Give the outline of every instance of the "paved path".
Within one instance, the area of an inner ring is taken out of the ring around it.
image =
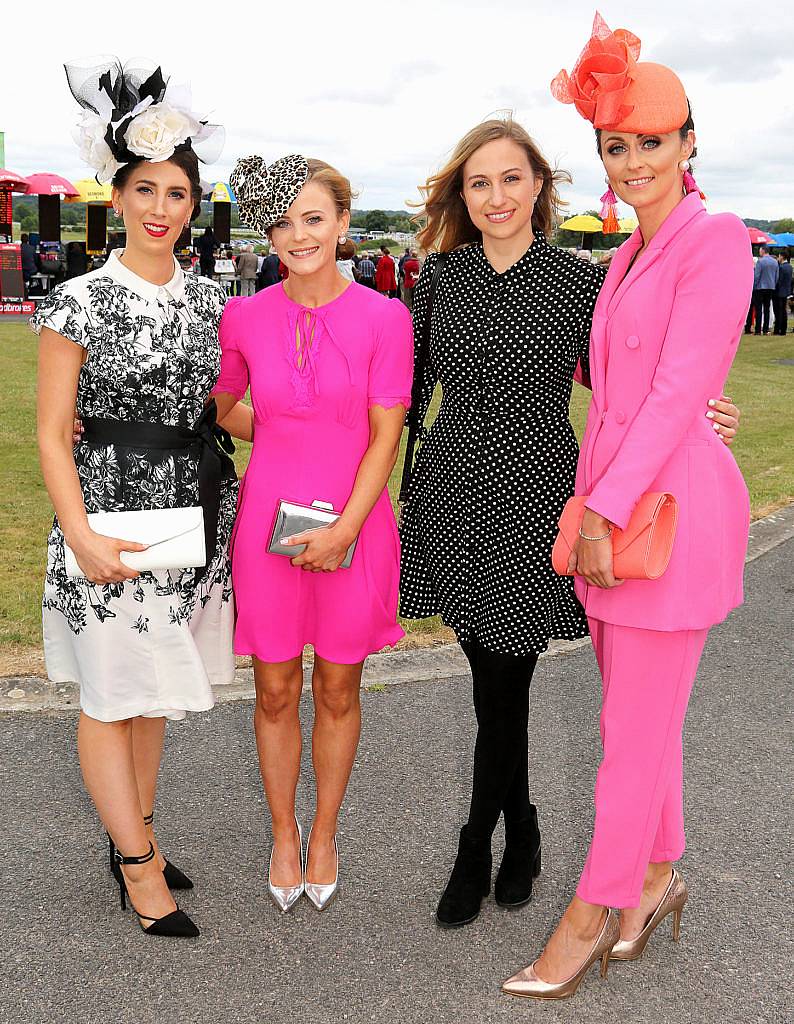
[[[711,635],[693,699],[686,732],[689,851],[682,867],[692,892],[679,947],[664,927],[640,963],[613,966],[606,984],[592,971],[574,1002],[546,1006],[502,997],[498,983],[536,954],[575,885],[592,817],[591,794],[597,760],[597,677],[590,649],[543,661],[533,690],[530,770],[544,835],[544,868],[532,905],[512,914],[487,901],[478,923],[452,934],[435,929],[431,913],[452,861],[457,828],[463,815],[473,734],[467,678],[401,685],[364,695],[365,730],[340,835],[343,891],[322,917],[304,899],[288,917],[278,917],[263,886],[270,829],[255,765],[250,701],[231,702],[170,729],[159,812],[161,840],[169,856],[193,875],[198,887],[182,901],[203,929],[195,944],[147,938],[119,908],[103,858],[103,838],[81,788],[73,743],[73,713],[31,712],[4,715],[0,735],[0,864],[0,1021],[17,1023],[306,1024],[349,1021],[353,1024],[481,1024],[532,1019],[633,1024],[770,1024],[794,1018],[791,996],[791,716],[794,541],[788,540],[747,567],[748,603]],[[302,818],[307,822],[311,798],[308,766],[299,799]]]

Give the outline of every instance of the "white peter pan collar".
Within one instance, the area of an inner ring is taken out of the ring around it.
[[[184,298],[185,291],[184,272],[174,256],[174,273],[171,279],[164,285],[156,285],[144,279],[132,271],[121,262],[120,257],[124,253],[124,249],[113,249],[101,271],[124,287],[136,293],[146,300],[153,301],[165,301],[169,298],[179,301]]]

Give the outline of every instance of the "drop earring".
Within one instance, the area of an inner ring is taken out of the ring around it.
[[[619,229],[619,225],[617,215],[617,198],[607,177],[605,180],[608,186],[607,191],[602,195],[601,200],[602,205],[600,213],[603,223],[602,230],[604,234],[609,234],[616,233]]]
[[[347,240],[347,236],[343,235],[338,238],[338,242],[341,246],[341,244],[345,244]]]
[[[687,195],[693,192],[697,192],[704,201],[706,196],[698,186],[691,172],[689,160],[684,159],[679,164],[679,168],[683,173],[683,186]]]

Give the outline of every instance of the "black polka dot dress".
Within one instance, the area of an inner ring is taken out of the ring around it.
[[[592,313],[606,270],[550,245],[539,232],[525,256],[501,275],[491,267],[479,242],[450,253],[437,284],[433,309],[429,362],[424,374],[420,412],[425,413],[437,382],[441,383],[443,398],[438,416],[420,446],[402,519],[401,614],[411,619],[440,614],[461,640],[474,639],[493,652],[516,655],[545,651],[550,638],[574,639],[587,635],[586,617],[574,595],[572,580],[556,576],[549,559],[563,503],[573,494],[578,447],[568,413],[574,373],[580,360],[586,375]],[[413,311],[417,351],[427,318],[429,285],[437,255],[429,255],[416,286]]]

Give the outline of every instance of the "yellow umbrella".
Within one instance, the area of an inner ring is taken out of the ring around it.
[[[559,227],[560,230],[566,230],[575,232],[594,233],[602,230],[602,222],[598,217],[590,215],[577,215],[562,223]]]
[[[582,233],[581,246],[584,249],[584,233],[592,233],[601,232],[603,226],[602,222],[598,217],[591,215],[576,215],[562,223],[559,227],[560,230],[565,230]]]
[[[230,186],[224,182],[219,181],[211,185],[204,197],[213,203],[231,203],[236,201]]]
[[[94,179],[82,179],[73,183],[79,194],[72,197],[67,197],[66,202],[95,203],[99,203],[109,207],[111,204],[111,186],[108,184],[100,184]]]

